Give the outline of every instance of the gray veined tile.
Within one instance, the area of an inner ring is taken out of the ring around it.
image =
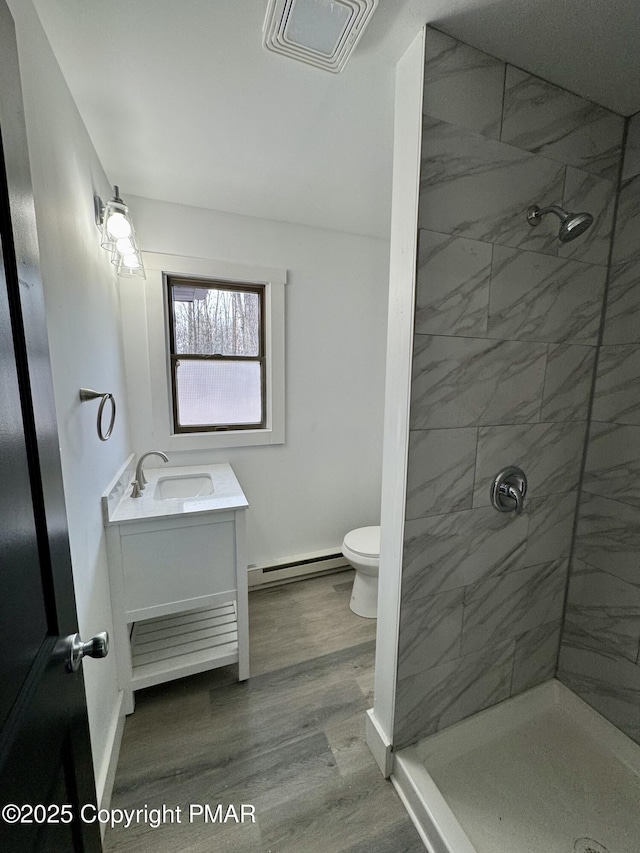
[[[471,508],[477,436],[477,428],[465,429],[425,430],[410,431],[409,441],[406,516],[409,519],[458,511]]]
[[[491,56],[458,41],[436,30],[427,27],[425,58],[423,111],[435,117],[493,138],[499,138],[501,121],[505,64]]]
[[[464,590],[462,588],[419,599],[403,599],[401,607],[398,659],[398,679],[403,678],[448,661],[460,655],[460,639],[463,617]]]
[[[492,248],[491,244],[420,230],[419,235],[415,327],[416,333],[482,337],[486,334]]]
[[[496,245],[493,255],[488,324],[488,336],[493,338],[585,344],[596,345],[606,278],[606,268],[567,259],[556,258],[538,253],[523,251]]]
[[[429,116],[423,116],[422,155],[418,220],[420,228],[482,241],[557,254],[557,226],[547,218],[537,227],[531,227],[526,218],[526,209],[534,202],[542,205],[557,203],[562,195],[565,167],[555,161],[540,157]]]
[[[550,344],[548,352],[541,413],[541,420],[546,422],[576,420],[587,420],[589,401],[595,363],[596,349],[590,346]]]
[[[607,421],[625,424],[640,424],[640,345],[608,345],[600,348],[592,414],[592,419],[596,421]]]
[[[578,486],[587,422],[568,422],[481,427],[478,432],[478,441],[474,493],[474,506],[485,506],[490,504],[490,492],[492,483],[498,471],[509,465],[515,465],[521,468],[528,478],[528,499],[575,490]]]
[[[617,264],[640,259],[640,175],[623,182],[620,191],[612,257],[612,263]]]
[[[547,350],[546,345],[539,343],[415,335],[411,411],[411,429],[428,429],[460,427],[504,423],[518,423],[538,420],[541,401]]]
[[[629,121],[628,132],[626,142],[624,164],[622,176],[622,180],[625,181],[640,174],[640,113],[636,113]]]
[[[603,343],[608,345],[640,343],[640,259],[622,264],[612,265],[610,270],[605,325],[603,337]]]
[[[564,559],[508,572],[496,578],[491,578],[466,587],[464,598],[464,622],[461,641],[461,653],[465,655],[509,639],[516,639],[519,635],[562,617],[568,560]]]
[[[522,565],[530,566],[559,559],[570,554],[575,515],[577,496],[576,492],[529,499],[525,499],[525,512],[529,517],[528,539]]]
[[[520,515],[501,513],[489,506],[477,509],[405,522],[402,591],[403,600],[415,599],[458,588],[485,578],[497,575],[522,565],[528,527],[527,513]]]
[[[617,178],[624,127],[623,118],[595,104],[512,66],[507,65],[504,107],[501,139],[526,150],[540,154],[613,181]]]
[[[396,704],[394,743],[395,748],[400,748],[457,722],[509,697],[515,642],[509,641],[496,646],[492,646],[398,681]]]
[[[560,641],[562,621],[558,621],[544,624],[522,634],[517,638],[516,645],[512,678],[511,691],[512,696],[546,681],[554,677],[557,663]]]
[[[566,173],[563,206],[571,212],[590,212],[594,218],[594,222],[584,234],[567,243],[558,243],[558,256],[606,266],[608,264],[613,224],[613,218],[616,195],[616,185],[610,181],[568,166]]]
[[[640,586],[628,583],[617,577],[576,559],[572,565],[567,606],[566,619],[574,626],[594,635],[607,644],[622,657],[637,662],[640,639]]]
[[[631,505],[640,509],[640,426],[593,422],[591,426],[583,483],[584,491]]]
[[[635,741],[640,743],[640,715],[638,711],[640,704],[640,667],[626,659],[622,658],[597,636],[580,630],[569,623],[565,623],[560,650],[558,678],[567,686]]]
[[[575,556],[590,565],[608,572],[634,585],[640,585],[639,557],[640,549],[640,518],[637,508],[612,500],[584,492],[581,500],[575,547]]]

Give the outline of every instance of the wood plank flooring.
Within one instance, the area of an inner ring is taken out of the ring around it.
[[[353,853],[424,853],[424,847],[390,783],[383,779],[364,741],[364,713],[372,704],[375,622],[355,616],[348,607],[353,572],[344,572],[253,592],[249,596],[252,679],[238,684],[234,665],[138,692],[135,713],[127,719],[111,808],[181,808],[180,823],[162,823],[157,829],[144,821],[106,830],[105,853]],[[256,822],[213,822],[197,817],[189,823],[188,804],[208,804],[212,810],[245,804],[255,806]]]

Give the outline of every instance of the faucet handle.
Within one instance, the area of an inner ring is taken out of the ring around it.
[[[491,502],[494,508],[501,512],[510,512],[515,510],[516,514],[521,514],[523,510],[524,500],[527,490],[527,477],[519,467],[510,466],[501,470],[495,477],[491,486]]]
[[[504,483],[500,488],[500,494],[504,496],[505,495],[512,501],[514,502],[515,510],[516,514],[521,514],[523,509],[523,494],[517,486]]]
[[[130,497],[134,498],[138,498],[142,497],[142,492],[140,488],[137,480],[133,480],[131,484],[133,488]]]

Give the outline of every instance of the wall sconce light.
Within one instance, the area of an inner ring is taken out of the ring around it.
[[[119,196],[119,187],[114,185],[114,197],[105,205],[98,195],[94,197],[96,223],[101,232],[101,247],[111,252],[111,263],[116,265],[118,276],[146,278],[140,250],[137,241],[129,209]]]

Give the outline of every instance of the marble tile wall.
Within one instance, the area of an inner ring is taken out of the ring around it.
[[[577,498],[605,286],[624,126],[622,118],[429,28],[426,41],[422,160],[418,221],[418,263],[399,654],[394,743],[399,748],[555,675]],[[523,515],[498,513],[489,503],[490,482],[499,469],[512,464],[521,466],[529,477],[529,491]],[[558,242],[558,219],[548,215],[537,228],[529,225],[525,214],[530,204],[558,204],[594,213],[595,225],[570,245]],[[630,294],[633,271],[619,277],[618,324],[629,326],[629,311],[640,307]],[[615,396],[616,372],[635,371],[634,354],[611,360],[609,406],[622,405]],[[609,630],[628,642],[628,621],[622,616]],[[617,489],[626,494],[634,485],[618,476]],[[616,603],[624,592],[616,587],[610,598]]]
[[[602,345],[599,349],[592,415],[566,612],[557,677],[640,744],[640,521],[638,517],[640,499],[640,113],[629,120],[613,247]]]

